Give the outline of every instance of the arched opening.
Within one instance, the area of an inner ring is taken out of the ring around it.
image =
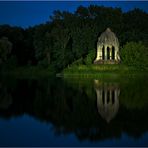
[[[107,60],[111,59],[110,58],[110,49],[111,48],[107,47]]]
[[[115,58],[115,47],[113,45],[112,50],[112,60],[116,59]]]
[[[102,52],[102,60],[106,59],[105,58],[105,50],[103,45]]]

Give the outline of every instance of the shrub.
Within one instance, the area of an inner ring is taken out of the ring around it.
[[[94,60],[95,56],[95,48],[93,51],[92,49],[86,57],[85,60],[85,64],[88,65],[92,64]]]
[[[141,68],[147,67],[148,65],[148,48],[141,43],[143,42],[137,42],[139,43],[133,42],[127,42],[123,47],[121,50],[121,57],[122,63],[129,66],[133,66]]]

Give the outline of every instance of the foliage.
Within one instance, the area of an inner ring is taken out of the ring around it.
[[[32,44],[33,42],[33,35],[34,29],[32,28],[28,28],[25,30],[20,27],[12,27],[8,25],[1,25],[0,28],[0,38],[5,37],[7,37],[9,41],[13,44],[11,52],[11,55],[16,57],[17,59],[18,66],[28,65],[28,61],[31,61],[31,63],[35,63],[34,54],[34,48]]]
[[[111,29],[117,36],[119,38],[120,46],[122,46],[127,42],[133,41],[134,42],[143,41],[141,42],[147,43],[148,39],[148,14],[139,9],[135,9],[127,12],[122,12],[121,8],[116,8],[106,7],[94,5],[89,5],[91,6],[85,7],[81,6],[73,13],[67,11],[63,11],[57,10],[53,12],[52,16],[50,16],[50,21],[43,24],[38,25],[24,29],[20,27],[14,27],[7,25],[0,25],[0,39],[4,36],[13,44],[12,51],[10,56],[16,57],[17,66],[25,66],[29,65],[33,66],[52,67],[58,72],[68,67],[72,64],[80,65],[81,64],[88,65],[92,64],[94,56],[93,54],[96,50],[96,45],[98,36],[108,27],[112,28]],[[138,57],[141,58],[137,60],[138,64],[143,63],[145,64],[147,62],[141,62],[142,57]],[[132,63],[128,63],[123,60],[126,64],[130,65],[137,65],[136,60],[134,64]],[[125,57],[123,49],[122,57]],[[131,49],[132,50],[136,49]]]
[[[13,68],[17,67],[17,60],[16,56],[12,55],[7,59],[7,60],[3,66],[4,69],[2,70],[9,69],[15,69]]]
[[[10,68],[8,69],[3,70],[5,71],[1,71],[0,75],[3,76],[11,77],[16,78],[26,79],[27,77],[27,79],[42,78],[46,78],[44,77],[49,78],[47,77],[55,75],[55,72],[53,68],[52,67],[44,68],[46,67],[36,66],[27,66],[23,67],[13,67],[12,69],[12,66],[10,70]]]
[[[86,57],[85,60],[85,64],[87,65],[91,65],[93,62],[95,58],[95,48],[93,51],[92,49]]]
[[[121,50],[121,53],[122,63],[127,65],[129,66],[133,66],[141,68],[147,67],[148,65],[148,48],[145,46],[144,46],[142,42],[137,42],[139,43],[133,42],[129,42],[125,44]]]
[[[34,36],[33,35],[34,44],[35,52],[35,56],[38,62],[38,64],[42,64],[40,65],[46,66],[50,64],[51,49],[52,47],[51,48],[52,44],[52,37],[50,33],[49,33],[51,29],[50,30],[51,26],[47,24],[43,25],[40,25],[35,27]]]
[[[8,39],[4,37],[0,39],[0,65],[6,62],[8,58],[8,54],[10,54],[12,48],[12,44],[9,40],[8,42]]]

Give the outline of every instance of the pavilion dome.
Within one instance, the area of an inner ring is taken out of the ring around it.
[[[101,45],[112,46],[119,47],[119,43],[118,39],[115,34],[115,33],[112,32],[110,28],[108,28],[105,30],[106,31],[102,33],[98,39],[98,44]]]

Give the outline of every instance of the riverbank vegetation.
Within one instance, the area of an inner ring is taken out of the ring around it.
[[[37,66],[24,66],[22,67],[15,67],[11,69],[5,69],[0,72],[0,76],[5,77],[21,78],[19,79],[24,78],[28,78],[32,79],[37,78],[46,78],[50,76],[54,76],[55,74],[54,68],[53,70],[51,67],[47,68],[45,68]]]
[[[82,73],[85,69],[85,73],[95,73],[101,70],[103,72],[108,70],[108,72],[114,71],[115,72],[129,69],[146,70],[148,65],[148,50],[147,46],[148,40],[148,14],[142,10],[138,9],[131,10],[127,12],[123,12],[120,8],[116,8],[106,7],[94,5],[89,5],[91,6],[85,7],[81,6],[73,13],[67,11],[63,11],[55,10],[50,18],[45,24],[42,24],[31,27],[25,29],[20,27],[14,27],[7,25],[0,25],[0,72],[11,73],[15,71],[14,73],[24,73],[29,71],[34,74],[42,71],[43,73],[49,69],[56,73],[60,73],[64,71],[64,73],[75,73],[73,72]],[[109,26],[119,39],[121,55],[121,64],[117,65],[106,65],[102,66],[92,65],[94,56],[95,56],[97,39],[100,34]],[[35,73],[33,69],[41,69],[35,71]],[[24,71],[22,69],[25,67]],[[29,68],[34,67],[36,68]]]
[[[63,74],[65,77],[70,76],[76,76],[80,75],[83,77],[99,76],[103,75],[116,74],[120,75],[129,74],[146,73],[148,70],[148,47],[142,43],[141,42],[135,43],[137,42],[127,42],[121,49],[121,55],[120,53],[121,59],[121,63],[112,65],[111,64],[97,65],[92,64],[95,58],[95,51],[93,50],[83,59],[79,59],[73,63],[67,68],[63,71]]]

